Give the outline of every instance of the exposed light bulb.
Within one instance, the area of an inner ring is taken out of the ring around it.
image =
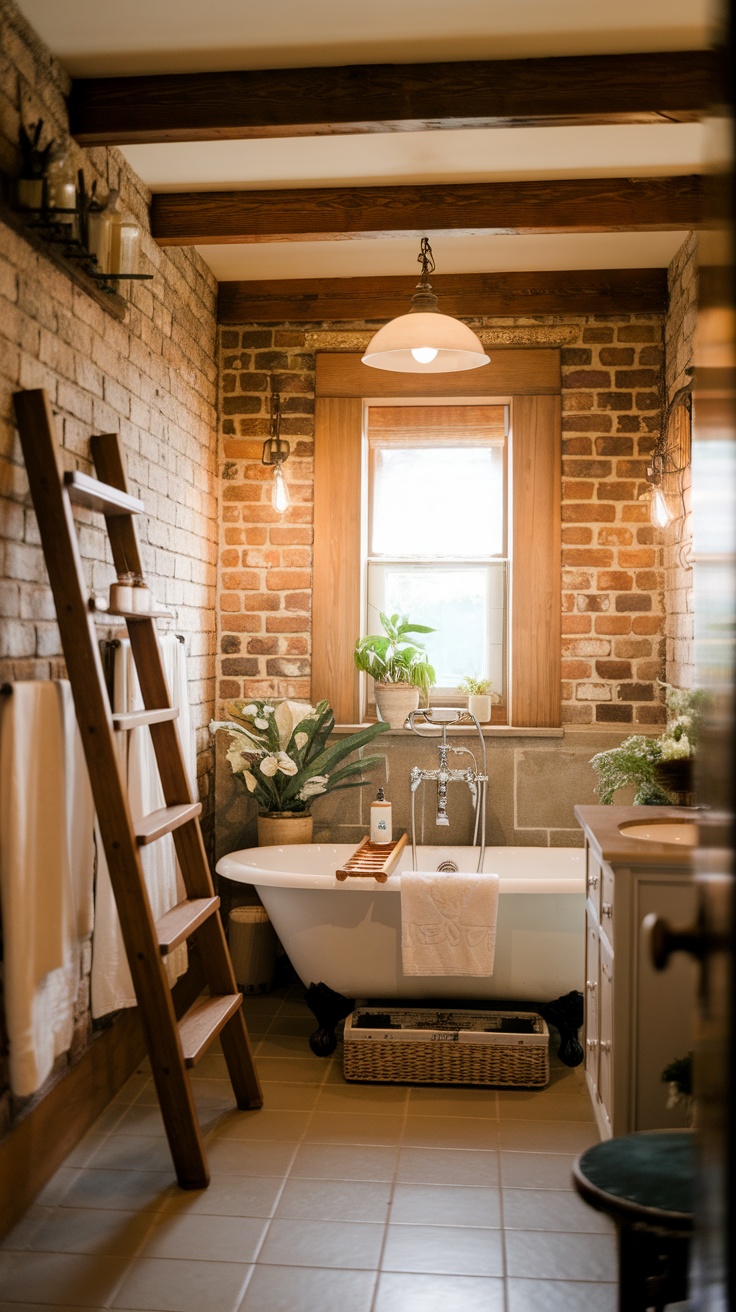
[[[271,491],[271,502],[274,509],[278,514],[283,514],[290,504],[290,498],[288,489],[280,463],[275,466]]]
[[[416,347],[411,349],[411,355],[419,364],[428,364],[435,360],[438,354],[438,349],[430,347]]]
[[[658,527],[664,529],[672,522],[673,516],[661,486],[654,486],[652,493],[650,507],[651,519],[653,524]]]

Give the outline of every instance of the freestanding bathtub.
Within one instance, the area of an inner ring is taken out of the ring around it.
[[[232,881],[254,885],[288,956],[304,985],[321,982],[350,998],[445,998],[550,1001],[567,992],[583,988],[585,924],[584,850],[573,848],[500,847],[486,849],[484,871],[499,874],[500,881],[494,973],[491,977],[404,976],[401,963],[400,881],[402,869],[411,870],[411,852],[406,850],[386,884],[358,877],[338,883],[334,873],[354,850],[354,844],[307,844],[243,849],[220,859],[216,871]],[[436,871],[442,862],[453,861],[462,872],[476,870],[477,849],[466,847],[419,847],[417,869]]]

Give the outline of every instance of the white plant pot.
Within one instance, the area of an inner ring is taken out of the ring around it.
[[[383,722],[388,723],[392,729],[403,729],[406,720],[411,711],[416,710],[419,704],[419,689],[407,683],[395,683],[389,684],[376,682],[374,686],[378,718]]]
[[[492,711],[492,697],[489,695],[468,695],[468,711],[482,724],[490,722]]]

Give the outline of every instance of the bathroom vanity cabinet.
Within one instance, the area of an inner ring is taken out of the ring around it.
[[[585,833],[586,890],[585,1057],[586,1078],[601,1136],[607,1138],[639,1130],[684,1126],[684,1107],[667,1108],[668,1089],[661,1077],[663,1068],[692,1049],[698,972],[690,956],[675,954],[664,971],[658,972],[650,962],[648,943],[641,927],[644,917],[653,911],[676,926],[693,924],[696,918],[696,892],[691,870],[691,849],[672,843],[653,842],[621,835],[620,825],[651,818],[652,824],[686,815],[682,808],[645,808],[638,807],[576,806],[575,814]]]

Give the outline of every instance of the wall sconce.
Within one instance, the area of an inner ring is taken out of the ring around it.
[[[648,488],[640,495],[639,500],[648,501],[651,521],[654,526],[665,530],[672,522],[674,517],[663,488],[663,477],[665,458],[664,454],[655,451],[652,456],[650,465],[647,470]]]
[[[362,359],[362,364],[379,369],[407,373],[437,373],[474,369],[489,363],[489,358],[476,334],[464,323],[438,311],[438,299],[428,278],[436,266],[428,238],[422,237],[418,260],[421,267],[421,277],[411,301],[411,311],[392,320],[374,334]]]
[[[280,436],[281,414],[281,404],[280,393],[271,391],[270,434],[263,444],[262,463],[273,468],[273,479],[271,489],[271,503],[276,513],[283,514],[290,504],[290,498],[282,467],[290,453],[290,444]]]

